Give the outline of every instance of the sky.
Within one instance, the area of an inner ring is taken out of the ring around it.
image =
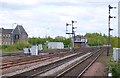
[[[70,35],[66,34],[66,23],[72,24],[71,23],[71,21],[78,21],[72,25],[78,28],[76,30],[75,28],[76,35],[84,35],[87,33],[92,33],[96,32],[108,35],[108,5],[114,6],[117,7],[117,9],[112,9],[111,12],[111,16],[116,16],[116,18],[115,19],[111,19],[111,28],[113,28],[115,30],[111,32],[111,35],[116,36],[118,36],[118,5],[119,0],[103,0],[105,1],[99,0],[0,0],[0,28],[2,27],[6,29],[10,29],[15,28],[17,24],[22,25],[25,29],[29,36],[30,37],[44,37],[49,36],[53,37],[58,36],[63,36],[67,37]],[[71,26],[69,26],[68,29],[71,29]],[[67,31],[70,32],[71,32],[71,30]]]

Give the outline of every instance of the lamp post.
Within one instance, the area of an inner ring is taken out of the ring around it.
[[[108,4],[109,9],[109,13],[107,14],[109,14],[108,21],[108,45],[107,52],[107,56],[109,56],[110,44],[111,44],[110,41],[110,31],[114,30],[111,28],[110,27],[110,19],[113,18],[117,18],[115,16],[111,16],[110,13],[111,8],[112,9],[116,9],[116,7],[112,7],[109,5]]]
[[[75,26],[74,28],[73,23],[76,23],[78,21],[73,21],[72,19],[72,24],[70,24],[66,23],[66,34],[72,34],[72,52],[74,49],[74,43],[75,31],[74,32]],[[67,26],[70,26],[68,25],[72,25],[72,32],[68,33]]]

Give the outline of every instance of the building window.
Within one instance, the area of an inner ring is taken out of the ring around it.
[[[6,33],[6,38],[8,38],[8,35]]]
[[[3,34],[3,38],[5,38],[5,34]]]
[[[9,38],[11,37],[10,33],[9,36],[8,34]]]
[[[15,39],[19,39],[19,35],[15,35]]]
[[[6,34],[6,38],[10,38],[10,34]]]

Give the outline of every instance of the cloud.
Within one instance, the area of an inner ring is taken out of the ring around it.
[[[27,9],[31,7],[30,5],[21,4],[9,3],[2,2],[1,4],[3,9],[4,7],[4,9],[7,8],[5,9],[17,10]]]
[[[0,2],[12,4],[23,4],[30,5],[37,4],[39,0],[0,0]]]
[[[49,27],[49,35],[54,36],[61,35],[66,36],[65,31],[66,26],[64,25],[67,23],[71,23],[71,20],[74,20],[78,22],[75,24],[73,24],[77,27],[76,32],[80,34],[83,34],[87,32],[102,32],[107,34],[108,13],[108,6],[110,2],[114,6],[118,5],[117,4],[117,0],[111,1],[113,0],[105,0],[104,2],[100,1],[100,2],[93,0],[53,0],[0,0],[0,4],[2,4],[2,6],[0,6],[0,27],[4,26],[6,28],[10,28],[12,27],[12,23],[15,23],[22,24],[28,33],[30,37],[35,36],[40,36],[44,37],[46,34],[47,33],[46,31]],[[114,28],[115,28],[116,22],[118,20],[111,20],[111,27]],[[114,9],[112,12],[111,10],[111,15],[116,15],[117,13]],[[113,32],[116,33],[116,31]]]

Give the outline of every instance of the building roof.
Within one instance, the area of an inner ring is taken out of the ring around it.
[[[0,33],[5,34],[12,34],[10,33],[17,34],[27,34],[28,35],[26,31],[25,30],[22,25],[16,25],[18,26],[14,29],[8,29],[0,28]]]
[[[81,35],[76,35],[75,38],[85,38],[85,36]]]
[[[75,35],[75,39],[74,42],[77,43],[87,43],[87,38],[85,36],[81,35],[77,35],[76,37]]]
[[[22,25],[17,25],[17,27],[11,32],[14,34],[27,34],[27,33],[23,27]]]
[[[11,34],[11,33],[13,29],[8,29],[0,28],[0,33],[7,34]]]

